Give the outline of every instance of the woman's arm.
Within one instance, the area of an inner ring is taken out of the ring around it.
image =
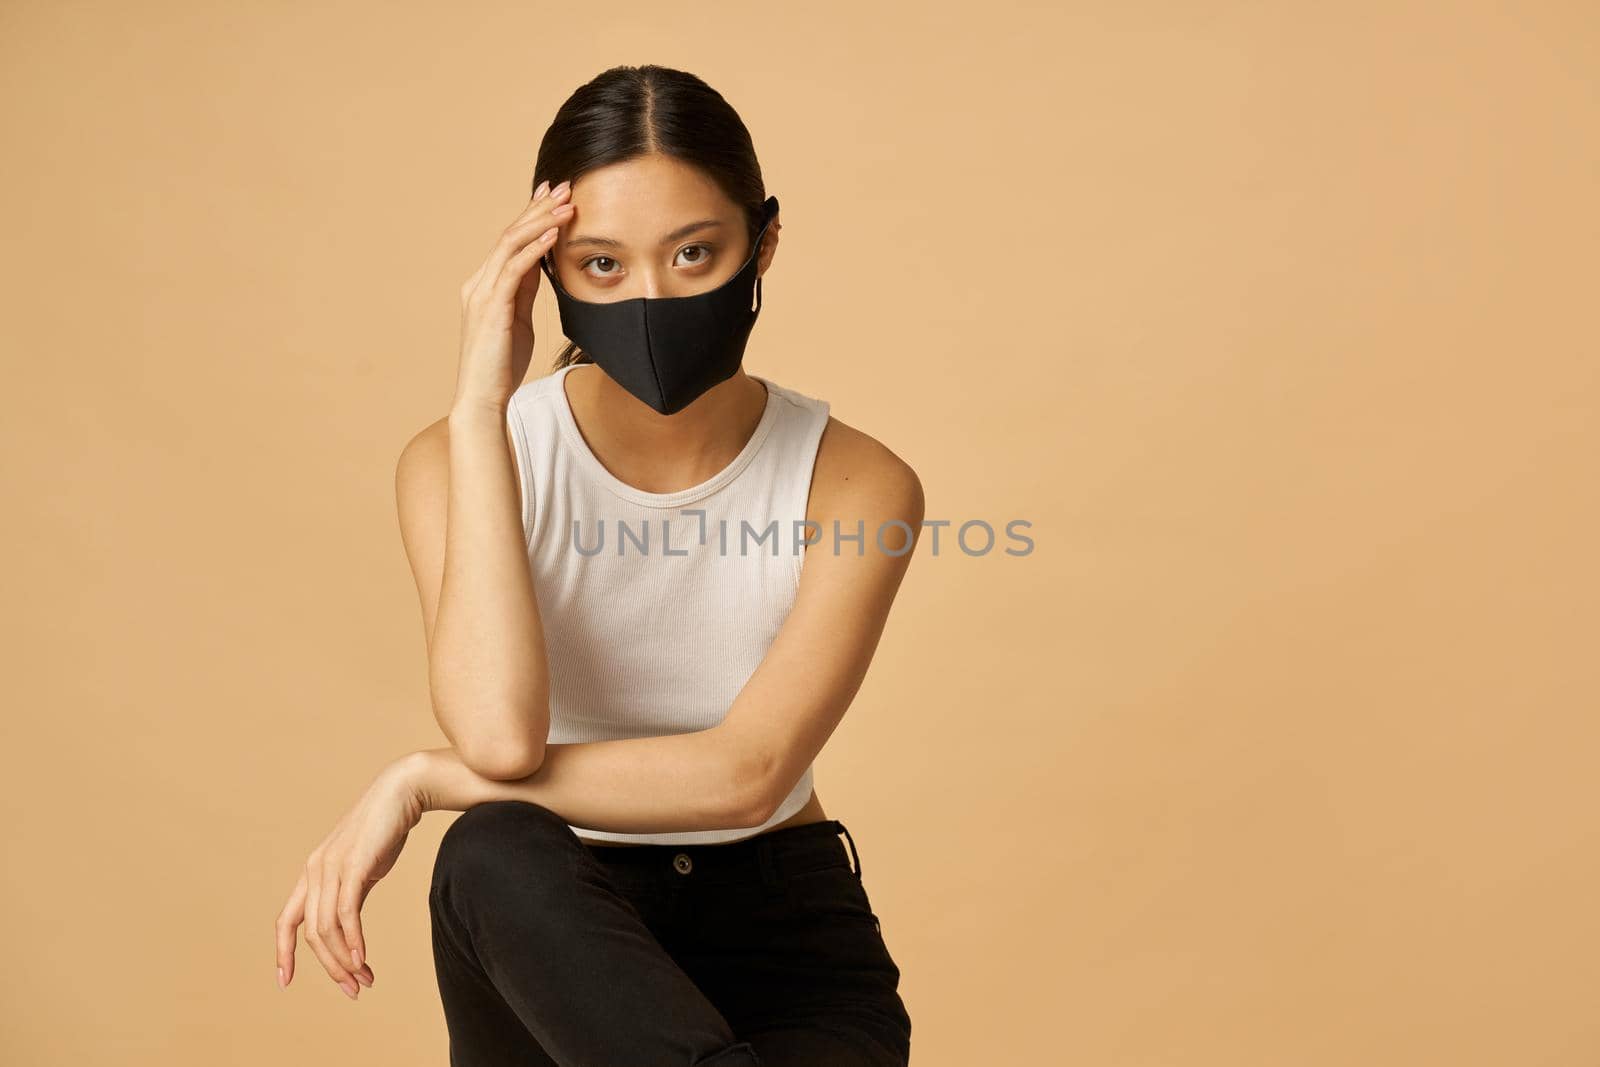
[[[741,751],[717,728],[683,734],[547,746],[544,762],[536,773],[518,781],[493,780],[474,772],[451,747],[425,750],[403,757],[396,769],[424,810],[462,811],[491,800],[518,800],[545,805],[576,826],[602,831],[645,833],[752,827],[764,821],[766,814],[753,805],[761,793],[754,768],[741,767]]]
[[[432,705],[445,736],[472,768],[491,778],[522,778],[539,767],[548,735],[548,680],[545,645],[524,537],[514,451],[508,432],[508,408],[529,367],[534,340],[530,315],[541,275],[535,267],[573,211],[568,181],[552,189],[542,181],[528,205],[503,231],[487,257],[461,287],[462,341],[455,394],[448,418],[431,425],[408,444],[396,469],[396,491],[403,539],[422,603]]]
[[[573,825],[623,834],[752,827],[765,823],[837,727],[866,674],[915,546],[903,545],[904,532],[891,525],[882,536],[886,551],[876,547],[878,526],[897,519],[919,535],[925,510],[921,485],[914,471],[875,440],[832,420],[819,450],[808,516],[825,532],[824,541],[808,549],[796,602],[765,657],[719,726],[687,734],[547,746],[544,766],[520,781],[491,781],[475,773],[447,748],[406,756],[407,776],[429,810],[462,810],[492,799],[521,799],[551,808]],[[849,535],[862,523],[864,552],[833,552],[833,520]]]
[[[546,647],[524,537],[516,475],[503,411],[458,408],[416,436],[403,451],[396,472],[396,494],[402,537],[422,605],[432,704],[441,729],[467,765],[489,778],[524,778],[540,765],[548,732]]]
[[[915,471],[879,441],[831,417],[819,445],[807,517],[822,534],[819,543],[808,545],[795,602],[769,649],[720,724],[740,765],[756,768],[757,810],[767,815],[775,811],[839,725],[865,678],[920,537],[925,511],[924,491]],[[836,526],[841,538],[860,536],[860,541],[835,541]]]

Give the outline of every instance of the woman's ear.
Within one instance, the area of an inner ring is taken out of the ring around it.
[[[778,216],[774,215],[763,236],[758,258],[758,275],[765,273],[774,257],[776,248],[779,242],[779,231],[781,227]]]

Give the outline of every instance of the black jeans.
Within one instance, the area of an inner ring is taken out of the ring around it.
[[[429,896],[433,949],[453,1067],[560,1065],[564,1067],[799,1067],[906,1065],[909,1057],[911,1021],[897,990],[900,976],[861,881],[859,855],[844,823],[833,819],[768,831],[732,844],[588,846],[549,808],[521,801],[496,801],[473,806],[447,828],[436,859]]]

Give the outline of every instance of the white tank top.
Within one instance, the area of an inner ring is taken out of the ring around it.
[[[516,451],[523,525],[550,665],[550,743],[574,743],[694,732],[719,724],[773,642],[793,603],[804,555],[805,519],[814,461],[831,405],[751,374],[768,390],[765,409],[752,436],[731,464],[701,484],[672,493],[651,493],[632,487],[610,473],[590,450],[577,427],[563,384],[570,366],[522,385],[511,398],[507,416]],[[571,826],[574,831],[597,840],[648,843],[717,843],[750,837],[793,815],[809,800],[814,773],[809,765],[771,816],[758,827],[655,833],[619,833]]]

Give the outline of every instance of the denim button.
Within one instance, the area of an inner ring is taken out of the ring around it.
[[[682,874],[688,874],[692,868],[692,861],[688,854],[680,853],[673,858],[673,864],[676,870]]]

